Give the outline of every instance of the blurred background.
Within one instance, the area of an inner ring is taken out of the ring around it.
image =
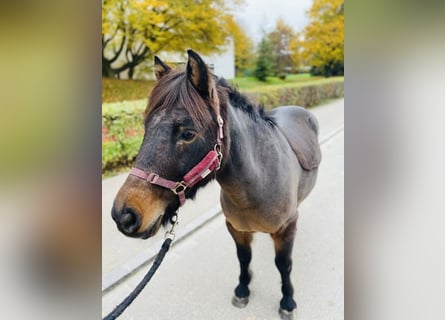
[[[100,2],[80,1],[30,1],[20,2],[1,2],[0,7],[0,128],[0,282],[2,286],[0,293],[0,319],[96,319],[100,317],[101,212],[101,179],[100,162],[101,152],[100,129],[100,25],[101,13]]]
[[[101,182],[105,160],[99,165],[102,149],[101,84],[105,88],[103,44],[105,2],[77,1],[66,2],[44,0],[2,3],[0,9],[0,197],[1,319],[99,319],[101,310]],[[346,99],[345,249],[346,299],[345,319],[441,319],[445,316],[442,302],[445,286],[443,181],[445,177],[444,133],[444,8],[441,2],[391,1],[354,1],[342,7],[346,20],[345,89]],[[270,32],[279,28],[278,20],[268,16],[280,2],[276,1],[267,8],[262,29],[241,21],[235,14],[233,19],[255,45],[273,40]],[[255,67],[244,67],[242,61],[235,63],[235,74],[255,78]],[[311,16],[303,14],[307,20],[293,25],[293,33],[303,32]],[[241,8],[246,16],[255,11],[256,5],[246,1]],[[299,63],[291,73],[303,71],[316,72],[317,68],[299,69],[310,65]],[[275,75],[280,81],[293,80],[286,68],[284,73]],[[287,16],[282,16],[282,26],[290,24]],[[246,64],[259,61],[247,55]],[[311,10],[311,2],[301,10]],[[329,76],[327,68],[320,76]],[[133,77],[140,71],[134,70]]]
[[[444,259],[445,245],[443,227],[445,223],[443,193],[445,151],[443,147],[445,106],[445,65],[443,57],[444,48],[444,3],[412,1],[370,2],[348,2],[345,8],[346,20],[346,42],[345,131],[345,231],[346,319],[440,319],[445,317],[442,294],[445,288]]]

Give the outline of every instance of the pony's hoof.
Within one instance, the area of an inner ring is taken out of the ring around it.
[[[232,305],[238,308],[243,308],[247,306],[249,299],[248,297],[240,297],[234,296],[232,299]]]
[[[297,309],[292,309],[294,310],[290,311],[280,308],[279,311],[280,318],[283,320],[293,320],[294,318],[295,310]]]

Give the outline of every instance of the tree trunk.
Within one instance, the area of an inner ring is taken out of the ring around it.
[[[127,59],[125,63],[118,67],[112,67],[111,64],[117,59],[109,59],[102,55],[102,76],[105,77],[120,78],[120,73],[128,70],[128,78],[133,79],[136,67],[145,60],[148,55],[149,50],[146,46],[139,55],[132,55],[131,60]]]
[[[135,66],[130,66],[129,69],[128,73],[128,77],[130,80],[133,79],[134,72]]]
[[[117,73],[115,71],[111,66],[111,64],[109,60],[104,57],[102,57],[102,77],[112,78],[116,78],[117,77]]]
[[[113,77],[113,73],[111,68],[107,60],[102,57],[102,77]]]

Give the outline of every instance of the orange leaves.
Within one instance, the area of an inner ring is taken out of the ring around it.
[[[344,0],[314,0],[313,6],[307,13],[310,19],[308,26],[304,29],[304,49],[303,56],[309,65],[315,67],[324,67],[326,64],[339,63],[343,64],[344,58],[344,17],[343,10]]]
[[[254,43],[241,27],[230,17],[227,18],[227,24],[230,29],[233,38],[235,50],[235,66],[237,75],[241,75],[245,72],[253,68],[254,60],[255,60]]]

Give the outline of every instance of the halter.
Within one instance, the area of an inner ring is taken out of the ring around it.
[[[156,185],[169,189],[179,197],[180,205],[181,207],[185,202],[185,190],[192,187],[211,173],[220,169],[222,159],[222,155],[223,123],[222,118],[218,115],[217,143],[215,145],[213,150],[209,151],[205,157],[201,161],[185,174],[181,181],[174,181],[166,179],[153,172],[147,172],[141,169],[134,167],[130,170],[130,175],[133,175],[150,183]]]

